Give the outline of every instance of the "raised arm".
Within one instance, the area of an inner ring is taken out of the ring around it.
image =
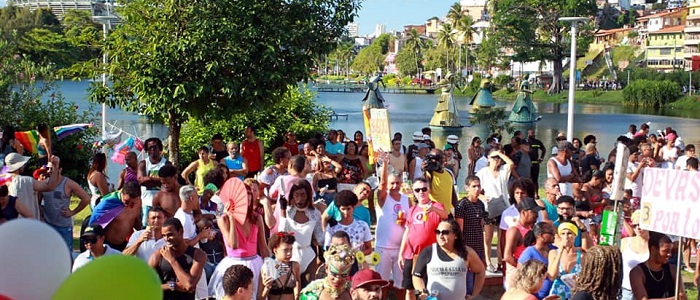
[[[191,180],[190,182],[189,177],[190,173],[194,172],[197,170],[198,166],[198,161],[194,161],[188,165],[189,166],[185,168],[181,174],[181,177],[186,181],[188,185],[191,185]]]

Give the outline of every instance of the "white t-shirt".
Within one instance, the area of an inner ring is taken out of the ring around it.
[[[158,240],[150,239],[149,239],[140,244],[134,256],[138,257],[147,262],[153,253],[157,250],[164,247],[166,244],[164,237]],[[138,239],[145,230],[146,229],[133,232],[127,244],[127,248],[137,243]]]
[[[499,173],[497,178],[493,176],[489,168],[484,168],[475,174],[480,178],[482,188],[483,188],[485,196],[492,200],[489,202],[484,202],[486,211],[489,213],[489,218],[493,218],[499,216],[510,204],[508,201],[508,182],[511,172],[510,166],[504,164],[499,167]],[[498,201],[497,198],[504,203],[491,203],[494,201]]]
[[[196,230],[196,226],[193,215],[190,213],[185,213],[183,209],[179,207],[174,216],[175,218],[179,219],[183,226],[183,239],[190,240],[195,238],[197,234]]]
[[[352,223],[348,225],[343,225],[339,223],[335,226],[329,227],[326,230],[324,241],[326,247],[330,246],[331,242],[331,238],[334,233],[338,231],[344,231],[348,234],[350,238],[350,242],[353,248],[360,249],[365,242],[372,241],[372,237],[371,232],[369,226],[365,222],[354,219]]]
[[[664,160],[668,160],[676,158],[678,158],[678,149],[674,147],[670,148],[670,149],[665,146],[661,149],[662,157]],[[661,163],[661,168],[670,169],[674,169],[674,162],[672,161],[665,161]]]
[[[77,256],[75,260],[72,268],[72,272],[73,272],[94,260],[95,258],[91,256],[91,254],[89,250],[85,250],[87,251],[81,253]],[[103,256],[109,255],[122,254],[121,252],[111,248],[106,244],[104,244],[105,250],[105,252]]]
[[[398,200],[392,198],[390,194],[387,193],[387,200],[386,198],[383,208],[375,204],[375,210],[377,221],[377,226],[375,232],[376,236],[375,241],[375,246],[390,249],[399,249],[404,232],[404,226],[397,224],[397,219],[399,211],[403,211],[404,215],[404,219],[408,217],[408,213],[410,208],[408,196],[401,194]]]
[[[633,193],[632,194],[633,197],[641,197],[641,188],[643,180],[643,173],[641,170],[635,181],[631,181],[628,179],[625,180],[625,189],[631,189]],[[639,164],[635,162],[636,163],[629,163],[628,166],[627,170],[627,174],[633,174],[637,169]]]
[[[675,169],[680,170],[687,170],[687,161],[690,157],[686,155],[681,155],[683,156],[678,157],[677,161],[676,159]]]

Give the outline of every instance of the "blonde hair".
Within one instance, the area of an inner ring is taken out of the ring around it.
[[[518,267],[514,276],[512,280],[514,288],[520,289],[531,293],[535,292],[539,289],[539,285],[540,281],[542,281],[547,270],[547,266],[542,262],[534,259],[526,262]]]

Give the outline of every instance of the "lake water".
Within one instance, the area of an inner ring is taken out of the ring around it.
[[[626,132],[629,125],[651,122],[651,132],[671,126],[677,131],[687,144],[700,145],[700,112],[678,111],[669,110],[659,111],[635,109],[620,106],[577,104],[574,109],[574,136],[581,139],[589,133],[597,136],[598,148],[601,153],[607,154],[612,148],[617,137]],[[411,143],[411,136],[413,132],[427,126],[432,116],[438,95],[421,95],[383,94],[389,113],[391,132],[402,132],[404,136],[403,142],[407,145]],[[350,137],[357,130],[364,131],[361,109],[364,93],[318,93],[317,101],[341,114],[348,114],[348,119],[335,120],[330,123],[331,128],[344,130]],[[558,132],[567,132],[567,104],[536,103],[539,115],[543,116],[542,120],[536,123],[537,137],[550,149]],[[154,124],[147,118],[136,114],[107,108],[107,121],[144,139],[153,136],[164,138],[168,136],[167,127],[161,124]],[[64,81],[60,85],[60,90],[67,100],[74,101],[80,107],[87,107],[91,105],[87,100],[87,89],[89,82]],[[460,141],[460,150],[466,156],[466,149],[474,136],[484,137],[488,132],[482,124],[463,128],[458,134]],[[458,107],[461,111],[461,124],[469,125],[468,116],[469,106],[467,97],[457,97]],[[433,130],[433,140],[438,147],[444,145],[447,133]],[[110,162],[107,174],[112,178],[116,178],[122,166]],[[498,106],[508,106],[512,103],[496,101]],[[99,111],[101,107],[92,103],[94,109]],[[465,178],[464,171],[458,178]]]

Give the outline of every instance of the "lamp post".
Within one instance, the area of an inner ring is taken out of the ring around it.
[[[107,40],[108,31],[111,29],[112,21],[114,21],[118,18],[110,13],[109,7],[106,16],[92,16],[93,21],[103,24],[103,42]],[[107,74],[108,54],[105,50],[103,53],[103,64],[102,83],[103,87],[107,87]],[[102,124],[101,126],[103,137],[106,131],[106,105],[103,101],[101,109],[102,119]]]
[[[563,17],[558,20],[564,22],[571,22],[571,44],[569,68],[570,73],[569,80],[568,108],[567,121],[567,139],[571,142],[573,138],[574,108],[575,77],[576,67],[575,69],[576,59],[576,27],[579,23],[588,20],[588,18],[582,17]]]

